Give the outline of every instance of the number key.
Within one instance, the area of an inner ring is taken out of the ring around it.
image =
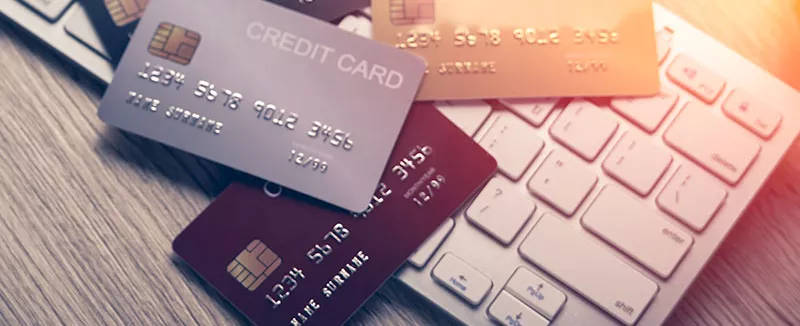
[[[726,83],[724,79],[720,76],[702,65],[694,59],[684,54],[680,54],[675,58],[667,69],[667,76],[674,82],[703,101],[708,104],[712,104],[721,93],[724,88]]]

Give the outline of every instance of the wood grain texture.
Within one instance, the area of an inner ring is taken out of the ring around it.
[[[113,325],[238,324],[246,321],[175,257],[170,247],[173,237],[223,189],[236,172],[104,125],[96,116],[101,90],[46,48],[3,20],[0,24],[0,325]],[[800,325],[800,144],[795,144],[733,231],[669,319],[670,325]],[[800,90],[800,28],[793,0],[663,0],[665,6],[794,87]],[[392,279],[348,322],[352,325],[373,325],[455,324],[450,318]]]

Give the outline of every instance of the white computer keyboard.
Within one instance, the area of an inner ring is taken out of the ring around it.
[[[447,219],[395,276],[467,325],[549,325],[661,325],[796,138],[800,127],[800,94],[660,6],[654,5],[662,78],[662,94],[649,98],[615,98],[608,103],[563,99],[438,102],[435,106],[496,157],[500,171],[457,215]],[[0,0],[0,11],[107,84],[113,72],[82,8],[73,0]],[[340,19],[339,27],[371,38],[370,11],[366,8]]]
[[[546,325],[657,325],[662,324],[800,132],[800,94],[660,6],[654,5],[663,92],[651,98],[613,98],[608,104],[580,99],[559,99],[441,102],[436,106],[497,159],[500,171],[460,213],[448,219],[417,251],[395,276],[465,324]],[[369,12],[343,18],[340,27],[370,38]]]

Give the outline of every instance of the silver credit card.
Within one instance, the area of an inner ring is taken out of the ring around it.
[[[425,69],[425,61],[419,57],[347,32],[327,23],[276,5],[258,0],[152,0],[116,70],[115,76],[100,105],[99,117],[109,124],[268,180],[354,212],[361,212],[368,206],[417,91]]]

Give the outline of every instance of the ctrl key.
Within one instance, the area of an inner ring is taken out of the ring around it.
[[[503,325],[510,326],[545,326],[549,324],[549,321],[534,311],[518,300],[506,291],[501,291],[495,300],[488,309],[488,315],[496,321]]]
[[[432,271],[432,277],[441,285],[460,297],[471,305],[476,306],[481,303],[492,287],[492,281],[486,276],[456,256],[451,253],[446,253],[437,264]]]

